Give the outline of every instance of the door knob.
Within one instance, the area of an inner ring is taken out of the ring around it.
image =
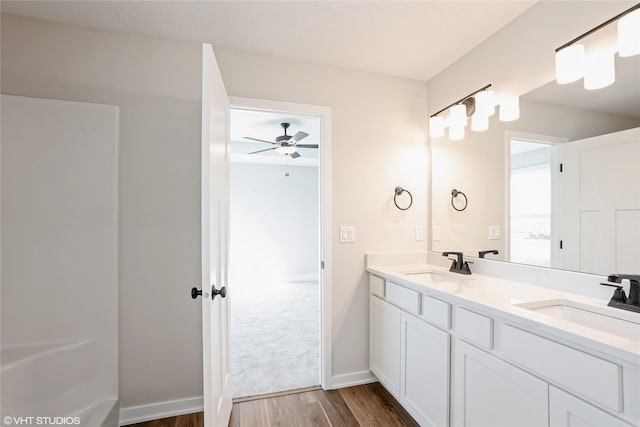
[[[223,299],[224,298],[226,297],[226,287],[224,286],[222,286],[218,291],[215,287],[215,285],[212,285],[212,300],[216,298],[215,297],[216,295],[220,295]]]
[[[202,295],[202,290],[200,290],[195,287],[194,286],[191,290],[191,295],[192,299],[196,299],[197,297]]]

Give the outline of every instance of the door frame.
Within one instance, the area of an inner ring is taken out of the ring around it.
[[[324,106],[230,96],[230,109],[245,109],[308,115],[318,117],[321,121],[321,146],[319,160],[319,180],[320,226],[319,247],[320,261],[324,267],[318,266],[319,272],[319,285],[321,290],[320,315],[320,385],[324,390],[332,389],[332,281],[332,259],[331,254],[333,241],[332,236],[331,175],[331,108]]]
[[[550,145],[552,146],[568,142],[568,138],[519,131],[507,130],[505,133],[504,145],[505,161],[504,160],[505,168],[505,183],[504,192],[505,196],[504,217],[504,239],[505,261],[510,262],[511,236],[511,199],[510,195],[511,183],[511,139],[519,139],[535,143]],[[555,167],[558,163],[557,155],[553,152],[551,161],[552,209],[556,205],[557,189],[554,189],[554,183],[557,182],[559,171]],[[552,215],[552,235],[556,235],[557,226],[554,222],[555,220]],[[554,258],[554,248],[552,243],[552,256],[551,263],[553,266]]]

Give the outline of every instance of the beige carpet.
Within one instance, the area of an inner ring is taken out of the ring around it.
[[[297,283],[279,283],[261,287],[239,284],[234,285],[231,301],[231,335],[232,379],[234,390],[234,397],[246,397],[319,385],[319,322],[319,288],[317,282],[299,282]]]

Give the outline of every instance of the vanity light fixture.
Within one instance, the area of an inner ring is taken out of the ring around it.
[[[463,128],[467,126],[467,109],[466,105],[461,103],[453,106],[450,109],[450,128]]]
[[[463,139],[465,134],[465,130],[464,126],[450,126],[449,129],[449,139],[452,140],[459,140]]]
[[[615,50],[623,57],[640,54],[640,2],[632,7],[559,47],[555,50],[556,80],[558,84],[572,83],[584,77],[584,89],[592,90],[605,87],[615,82]],[[618,22],[617,45],[607,52],[603,51],[589,52],[589,48],[577,42],[616,21]]]
[[[443,137],[445,132],[445,128],[444,117],[440,116],[432,116],[429,120],[429,128],[431,137],[436,138]]]
[[[500,104],[500,110],[499,117],[501,121],[513,121],[518,119],[520,114],[519,105],[519,96],[505,97]]]
[[[496,103],[493,91],[488,90],[491,86],[490,83],[440,110],[431,116],[429,120],[429,133],[432,138],[439,138],[445,135],[445,128],[449,128],[448,134],[450,140],[459,140],[464,138],[465,132],[469,117],[471,117],[471,130],[478,132],[487,130],[489,126],[489,117],[495,114],[495,109]],[[500,105],[500,120],[505,121],[516,120],[519,116],[519,96],[506,98]],[[441,114],[446,112],[449,109],[449,116],[446,118]]]
[[[477,131],[475,132],[484,131],[488,129],[489,121],[489,117],[488,115],[478,114],[477,113],[472,116],[471,127],[472,131]]]
[[[618,32],[618,45],[619,55],[622,57],[632,56],[640,53],[640,9],[638,8],[639,4],[633,7],[637,8],[619,19],[617,28]]]
[[[492,90],[487,89],[477,93],[475,96],[476,106],[476,114],[479,116],[485,116],[488,120],[488,117],[495,114],[495,105],[494,94]]]
[[[612,84],[615,82],[615,58],[613,53],[603,52],[595,53],[585,58],[584,69],[584,88],[588,90],[593,90],[603,88]]]
[[[556,52],[555,56],[556,74],[556,79],[559,84],[571,83],[581,79],[584,75],[584,45],[580,44],[575,44]]]

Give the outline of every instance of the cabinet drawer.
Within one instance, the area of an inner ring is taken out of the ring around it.
[[[621,412],[623,399],[622,392],[622,366],[613,363],[508,325],[501,325],[500,332],[500,352],[504,358],[511,360],[544,377],[550,382],[567,388],[579,395],[592,400],[616,412]]]
[[[385,299],[395,305],[412,314],[419,315],[420,294],[417,292],[412,290],[395,284],[391,282],[386,282]]]
[[[375,295],[380,296],[378,297],[384,298],[385,294],[384,291],[385,285],[385,281],[381,278],[370,274],[369,280],[370,284],[370,292]]]
[[[432,297],[422,294],[422,310],[421,317],[425,320],[445,329],[450,329],[450,304]]]
[[[459,336],[488,349],[492,349],[493,345],[493,321],[491,318],[481,315],[460,307],[456,307],[455,312],[455,330],[458,335]]]

